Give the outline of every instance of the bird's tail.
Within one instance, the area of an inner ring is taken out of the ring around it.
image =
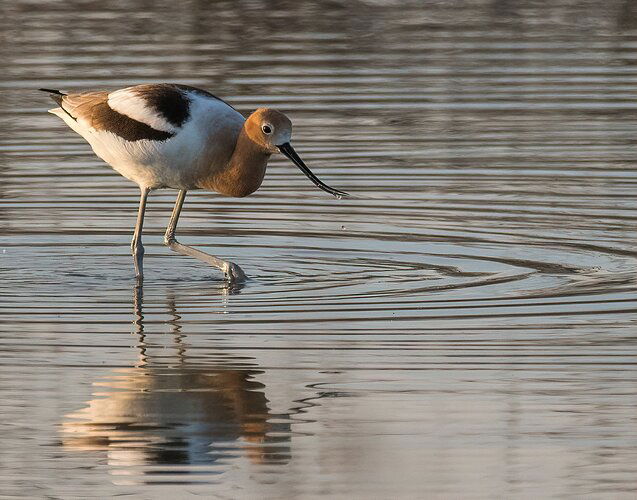
[[[68,115],[72,120],[77,121],[75,117],[64,108],[63,103],[63,99],[67,94],[55,89],[40,88],[38,90],[49,93],[49,95],[56,103],[60,107],[47,110],[51,113],[59,116],[64,119],[62,113]]]
[[[62,105],[62,101],[63,97],[67,95],[59,90],[51,89],[42,88],[38,89],[38,90],[49,93],[49,96],[60,106]]]

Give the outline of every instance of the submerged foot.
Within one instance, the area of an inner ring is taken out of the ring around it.
[[[237,265],[231,262],[225,262],[223,267],[223,271],[227,280],[231,283],[240,283],[246,281],[247,277],[241,268]]]
[[[134,262],[135,272],[137,281],[140,282],[143,280],[143,266],[144,248],[141,244],[135,245],[134,242],[131,248]]]
[[[229,283],[239,283],[244,282],[247,278],[242,269],[237,265],[231,262],[223,260],[215,256],[211,255],[189,246],[179,243],[172,235],[167,234],[164,241],[167,246],[172,250],[183,255],[191,256],[216,268],[224,272],[225,276]]]

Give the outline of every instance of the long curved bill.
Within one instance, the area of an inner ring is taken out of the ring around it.
[[[281,153],[291,160],[317,187],[339,198],[346,196],[348,196],[348,193],[338,190],[328,186],[318,179],[304,163],[292,147],[290,142],[277,146]]]

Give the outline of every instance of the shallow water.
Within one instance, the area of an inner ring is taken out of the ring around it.
[[[637,472],[637,355],[635,248],[637,209],[637,9],[633,1],[477,1],[461,3],[333,2],[326,4],[283,2],[125,2],[119,9],[99,2],[17,2],[3,5],[0,89],[0,430],[0,494],[57,498],[123,495],[152,498],[198,495],[217,498],[356,498],[633,497]],[[239,263],[252,279],[244,287],[227,288],[216,272],[191,259],[171,254],[160,242],[176,193],[166,190],[151,195],[145,232],[146,282],[136,289],[129,246],[138,197],[137,188],[110,170],[59,119],[45,113],[51,103],[34,89],[43,86],[70,90],[173,81],[206,87],[246,112],[263,105],[277,107],[293,117],[295,147],[322,180],[357,196],[339,201],[318,190],[285,159],[274,158],[262,189],[248,199],[226,199],[205,192],[188,194],[178,233],[184,241]]]

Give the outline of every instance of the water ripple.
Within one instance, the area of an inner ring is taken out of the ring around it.
[[[637,14],[631,1],[589,2],[561,0],[541,8],[533,2],[434,3],[369,1],[320,3],[192,2],[177,2],[14,2],[3,7],[0,91],[0,375],[3,441],[2,494],[59,497],[129,495],[183,496],[183,491],[231,497],[293,498],[415,497],[560,497],[631,497],[637,462],[635,417],[636,175]],[[262,190],[247,199],[226,199],[210,193],[189,193],[177,234],[183,241],[241,264],[252,279],[242,287],[229,287],[215,270],[169,252],[160,242],[176,194],[165,190],[151,195],[145,229],[146,277],[143,289],[136,286],[129,246],[139,192],[93,156],[86,143],[45,111],[50,103],[36,88],[87,89],[170,81],[206,87],[246,112],[263,105],[280,108],[293,118],[295,147],[319,177],[355,196],[339,202],[319,191],[285,160],[273,157]]]

